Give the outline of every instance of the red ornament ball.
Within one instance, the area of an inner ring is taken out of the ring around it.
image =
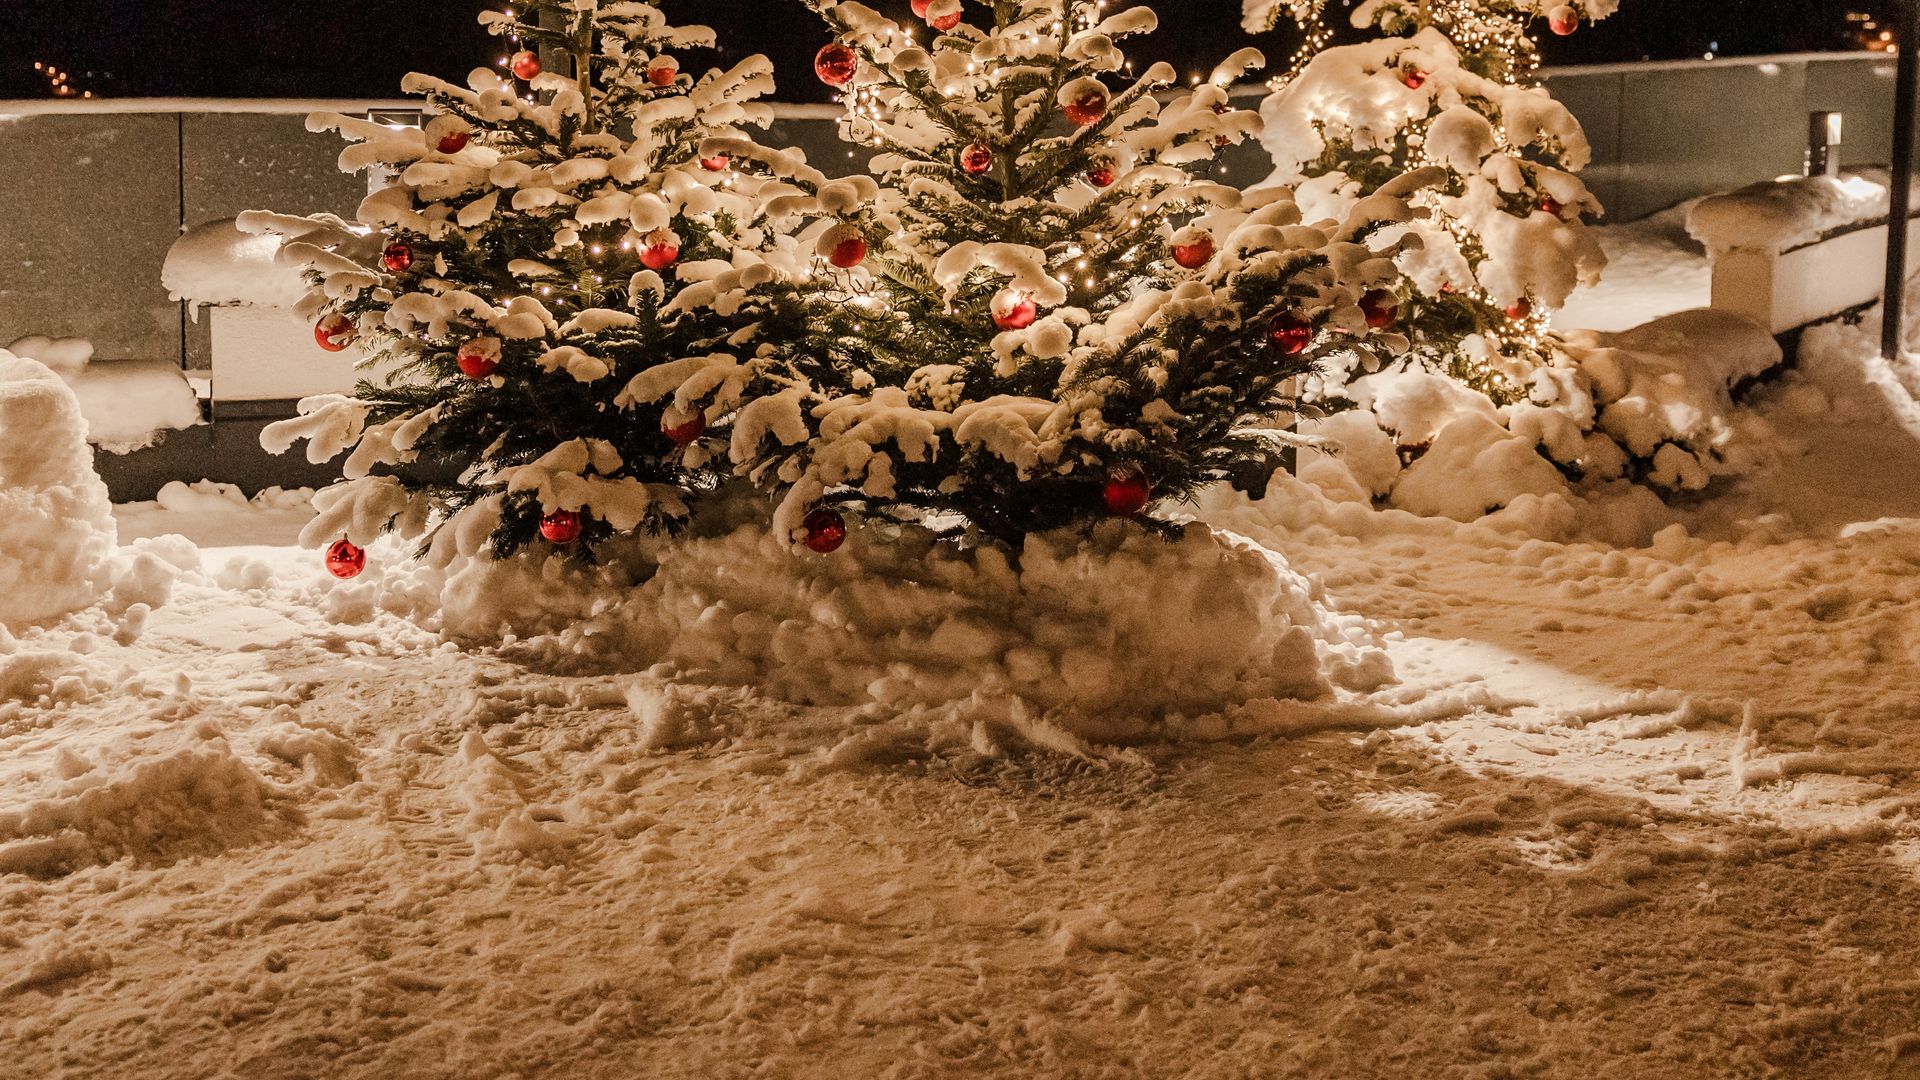
[[[1311,323],[1294,314],[1284,314],[1275,320],[1270,329],[1270,338],[1276,348],[1284,355],[1296,355],[1306,350],[1313,341],[1314,329]]]
[[[1386,290],[1372,290],[1364,295],[1360,301],[1359,306],[1365,317],[1367,325],[1374,329],[1383,329],[1392,325],[1396,319],[1398,307],[1395,296]]]
[[[833,246],[829,261],[836,267],[842,269],[851,269],[860,265],[868,255],[868,245],[866,240],[858,235],[851,235],[839,241]]]
[[[1511,320],[1518,321],[1526,319],[1532,314],[1533,309],[1529,298],[1522,297],[1506,309],[1505,313]]]
[[[1090,90],[1064,105],[1064,112],[1068,120],[1079,126],[1087,126],[1098,122],[1106,115],[1110,100],[1105,90]]]
[[[1549,12],[1548,19],[1550,30],[1557,36],[1569,36],[1577,30],[1579,23],[1579,12],[1570,6],[1562,5]]]
[[[960,165],[967,173],[977,175],[985,173],[992,168],[994,161],[994,154],[991,148],[981,143],[974,143],[965,148],[960,155]]]
[[[354,324],[344,315],[336,313],[325,316],[317,323],[314,330],[315,340],[319,347],[329,352],[341,352],[349,348],[355,337]]]
[[[832,43],[825,46],[816,54],[815,69],[817,77],[825,84],[836,88],[845,86],[853,80],[859,69],[859,59],[850,47],[839,43]]]
[[[1410,89],[1417,90],[1423,87],[1428,78],[1428,74],[1417,69],[1408,69],[1403,74],[1403,82]]]
[[[993,320],[996,326],[1003,331],[1015,331],[1029,328],[1037,319],[1037,306],[1031,298],[1021,297],[1012,305],[994,313]]]
[[[365,551],[347,539],[343,538],[333,543],[328,549],[325,555],[325,564],[327,569],[334,577],[344,580],[355,578],[364,571],[367,560]]]
[[[510,69],[515,77],[525,81],[530,81],[542,73],[542,65],[537,54],[529,50],[523,50],[514,54],[510,62]]]
[[[1111,474],[1104,487],[1103,495],[1106,512],[1113,517],[1129,517],[1139,513],[1148,505],[1151,497],[1151,485],[1144,475],[1135,469]]]
[[[834,553],[843,545],[847,535],[847,527],[844,519],[838,511],[827,507],[819,507],[810,512],[802,522],[803,537],[802,541],[809,550],[822,555]]]
[[[1539,204],[1539,210],[1555,217],[1560,217],[1564,211],[1564,205],[1550,196],[1543,196]]]
[[[936,31],[944,33],[951,30],[961,22],[962,17],[960,12],[954,12],[947,15],[930,18],[927,23]]]
[[[927,18],[932,0],[910,0],[910,6],[912,11],[915,16],[923,19]]]
[[[409,269],[413,262],[413,251],[409,245],[399,242],[388,244],[383,252],[382,261],[385,268],[392,273],[402,273]]]
[[[470,142],[469,132],[457,130],[443,135],[438,141],[436,145],[438,152],[444,155],[459,154]]]
[[[471,347],[460,349],[455,361],[463,374],[472,381],[482,381],[492,376],[498,366],[498,360],[487,353]]]
[[[664,416],[662,420],[662,431],[675,445],[685,447],[699,440],[705,433],[708,427],[705,415],[701,412],[696,412],[686,422],[669,427]]]
[[[1208,264],[1215,255],[1215,244],[1212,236],[1204,236],[1190,244],[1175,244],[1172,249],[1174,261],[1184,269],[1196,270]]]
[[[544,515],[540,522],[539,530],[542,537],[550,543],[557,545],[570,544],[579,538],[583,530],[583,521],[579,512],[560,510]]]
[[[680,250],[677,243],[671,237],[657,234],[650,237],[639,253],[642,264],[651,270],[662,271],[672,266],[678,261]]]
[[[678,73],[676,68],[666,65],[659,65],[649,69],[647,74],[649,80],[654,86],[663,88],[672,86],[677,79]]]
[[[699,163],[705,171],[716,172],[725,170],[730,164],[730,156],[723,153],[710,157],[701,158]]]
[[[1112,166],[1104,163],[1093,166],[1087,171],[1086,178],[1088,183],[1097,188],[1103,189],[1112,185],[1117,178],[1115,170]]]

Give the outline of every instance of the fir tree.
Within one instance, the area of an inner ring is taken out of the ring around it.
[[[1542,17],[1559,33],[1612,13],[1613,0],[1582,0],[1581,8],[1540,0],[1370,0],[1352,13],[1355,26],[1379,28],[1384,38],[1320,51],[1287,77],[1263,108],[1266,145],[1277,161],[1273,182],[1296,185],[1309,215],[1338,215],[1409,168],[1441,167],[1447,178],[1417,199],[1424,219],[1407,227],[1422,243],[1400,261],[1407,280],[1396,290],[1413,347],[1408,361],[1443,371],[1504,403],[1521,396],[1532,372],[1550,359],[1550,315],[1578,286],[1596,281],[1606,259],[1584,221],[1602,212],[1601,205],[1575,174],[1589,161],[1590,147],[1576,119],[1537,83],[1538,56],[1529,30]],[[1247,0],[1247,27],[1265,29],[1284,14],[1310,21],[1319,19],[1324,0]]]
[[[680,55],[714,45],[710,29],[672,26],[651,3],[537,0],[480,20],[517,49],[504,72],[478,68],[463,87],[422,74],[408,77],[405,90],[425,97],[429,120],[422,129],[396,129],[344,115],[316,115],[309,127],[338,130],[352,141],[341,166],[387,178],[360,207],[358,224],[254,215],[242,226],[290,234],[284,257],[306,265],[315,288],[304,308],[324,346],[358,346],[385,376],[361,383],[355,396],[304,401],[301,418],[269,429],[265,441],[279,450],[304,437],[315,461],[349,450],[346,483],[321,493],[308,539],[366,545],[382,530],[431,540],[441,554],[506,556],[534,543],[553,544],[588,559],[597,543],[628,530],[673,527],[719,478],[706,461],[725,433],[708,430],[732,412],[740,386],[709,386],[701,397],[658,398],[662,363],[712,347],[739,328],[740,295],[711,289],[709,281],[766,238],[752,231],[754,181],[726,157],[702,156],[699,143],[769,121],[771,112],[752,100],[771,90],[771,65],[760,56],[695,77],[681,71]],[[541,55],[564,62],[565,71],[541,71]]]
[[[733,443],[739,468],[785,494],[774,525],[782,537],[830,548],[844,528],[844,512],[977,533],[1016,547],[1026,534],[1142,511],[1236,477],[1262,487],[1288,437],[1273,418],[1290,405],[1289,384],[1325,355],[1395,342],[1369,306],[1396,277],[1397,244],[1369,247],[1379,228],[1410,216],[1404,200],[1429,174],[1398,178],[1339,221],[1307,225],[1284,187],[1251,196],[1207,178],[1218,150],[1258,134],[1259,117],[1231,106],[1229,85],[1262,58],[1244,49],[1189,92],[1167,93],[1176,74],[1162,63],[1131,79],[1118,40],[1155,29],[1154,12],[1137,6],[1106,17],[1094,0],[937,0],[915,5],[931,28],[931,41],[860,3],[810,0],[836,38],[820,52],[818,73],[847,94],[846,137],[874,149],[872,179],[797,198],[788,209],[809,215],[818,258],[764,325],[753,377],[766,393],[744,411]]]

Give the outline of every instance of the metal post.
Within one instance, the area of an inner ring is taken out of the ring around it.
[[[1916,93],[1920,93],[1920,0],[1902,0],[1896,34],[1898,49],[1888,243],[1888,255],[1883,317],[1882,356],[1890,362],[1898,357],[1902,340],[1911,194],[1915,162]]]

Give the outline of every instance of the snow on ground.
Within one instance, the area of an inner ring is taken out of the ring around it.
[[[1599,227],[1593,230],[1606,253],[1609,265],[1601,284],[1576,290],[1564,308],[1553,317],[1555,327],[1564,330],[1626,331],[1665,315],[1708,306],[1711,292],[1710,269],[1704,247],[1687,233],[1687,217],[1693,203],[1689,203],[1629,224]]]
[[[1813,334],[1804,366],[1755,400],[1785,442],[1779,465],[1679,502],[1648,545],[1616,547],[1544,513],[1464,523],[1337,501],[1284,478],[1264,504],[1212,497],[1203,516],[1314,579],[1333,626],[1364,620],[1399,681],[1350,684],[1317,702],[1277,696],[1125,746],[1066,741],[1054,752],[931,737],[888,713],[630,661],[583,638],[664,628],[615,617],[624,598],[492,644],[449,644],[435,629],[446,581],[403,568],[342,586],[289,541],[306,516],[277,494],[248,503],[210,484],[169,489],[156,504],[116,509],[121,540],[183,531],[197,542],[144,540],[174,558],[170,595],[132,628],[103,602],[53,626],[0,636],[0,1044],[20,1077],[1244,1076],[1513,1077],[1887,1076],[1920,1070],[1920,457],[1920,424],[1900,370],[1877,363],[1872,324]],[[755,641],[756,554],[722,535],[675,587],[689,626],[723,618],[734,643]],[[833,642],[845,563],[800,563],[817,603],[780,614]],[[847,672],[909,656],[924,619],[875,657],[836,658],[803,641],[789,664]],[[1110,589],[1120,611],[1155,563],[1074,579],[1054,601]],[[903,591],[937,588],[936,559],[922,578],[892,566]],[[1026,600],[979,585],[985,608]],[[1168,611],[1209,618],[1176,589]],[[881,559],[858,537],[838,559]]]

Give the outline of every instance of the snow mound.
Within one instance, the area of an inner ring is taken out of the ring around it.
[[[1638,544],[1671,520],[1660,513],[1658,493],[1698,492],[1720,479],[1747,476],[1781,452],[1781,437],[1763,417],[1735,401],[1735,390],[1781,365],[1782,352],[1770,333],[1743,317],[1713,310],[1682,311],[1622,333],[1574,332],[1565,335],[1551,365],[1535,371],[1525,400],[1504,406],[1445,377],[1417,370],[1389,369],[1343,382],[1338,391],[1358,408],[1299,424],[1302,433],[1321,439],[1339,453],[1303,458],[1299,475],[1335,501],[1380,502],[1420,515],[1466,522],[1504,513],[1500,524],[1549,539],[1599,523],[1607,539]]]
[[[211,724],[185,730],[121,736],[99,746],[72,739],[50,754],[11,763],[0,797],[0,872],[52,876],[88,865],[126,859],[150,863],[212,853],[257,840],[273,829],[278,819],[267,783],[232,748]]]
[[[76,396],[49,367],[0,349],[0,624],[16,630],[90,606],[112,583],[111,562],[118,539],[107,490],[94,471],[84,420]]]
[[[633,554],[590,571],[526,559],[459,563],[436,591],[427,566],[394,572],[386,581],[339,587],[336,615],[377,606],[435,614],[446,637],[471,645],[511,641],[553,666],[621,666],[680,681],[743,687],[791,704],[863,707],[877,719],[916,715],[1017,731],[1031,741],[1126,741],[1164,734],[1160,722],[1210,715],[1263,699],[1324,700],[1343,690],[1372,690],[1392,680],[1391,667],[1363,620],[1329,613],[1314,586],[1268,550],[1242,538],[1195,525],[1171,543],[1118,521],[1099,528],[1090,539],[1070,534],[1031,537],[1016,562],[994,547],[962,551],[914,528],[893,537],[858,531],[834,557],[796,557],[758,526]]]

